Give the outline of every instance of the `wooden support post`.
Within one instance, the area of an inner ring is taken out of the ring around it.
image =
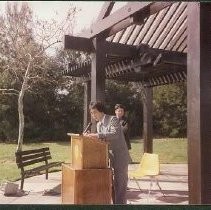
[[[91,82],[90,80],[84,83],[84,124],[83,122],[84,130],[88,124],[89,123],[91,119],[89,111],[89,105],[91,97]]]
[[[105,54],[104,50],[102,46],[103,45],[100,39],[100,38],[97,37],[93,39],[93,43],[95,48],[95,52],[91,54],[92,58],[91,71],[91,101],[99,101],[104,102],[105,98],[105,58]]]
[[[151,153],[153,152],[153,146],[152,123],[152,111],[153,105],[152,101],[153,97],[153,89],[150,87],[146,87],[144,88],[145,96],[143,108],[143,130],[144,148],[144,152]]]
[[[97,37],[93,39],[93,43],[95,48],[95,52],[91,54],[92,58],[91,69],[91,101],[95,102],[98,101],[104,102],[105,100],[105,64],[106,60],[105,55],[104,48],[102,47],[103,45],[99,37]],[[96,124],[93,120],[92,122],[92,126],[91,130],[92,132],[96,132]]]
[[[211,64],[210,60],[211,56],[211,4],[202,2],[190,2],[188,5],[188,17],[187,21],[188,25],[188,40],[187,47],[188,45],[187,68],[187,82],[188,128],[188,156],[189,200],[190,204],[211,204],[211,163],[210,159],[211,149],[211,110]]]

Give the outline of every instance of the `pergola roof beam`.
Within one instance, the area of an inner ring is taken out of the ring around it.
[[[181,67],[177,65],[173,65],[170,69],[169,65],[163,64],[163,65],[156,68],[152,71],[147,68],[146,69],[144,68],[142,72],[138,73],[134,72],[134,68],[127,68],[126,64],[125,67],[121,67],[117,64],[115,65],[114,64],[106,66],[106,78],[109,79],[118,80],[131,81],[135,82],[142,81],[148,82],[154,84],[149,84],[149,86],[154,86],[179,82],[186,81],[186,71],[185,73],[186,68]],[[64,72],[67,74],[85,80],[90,80],[91,65],[87,65],[86,67],[86,71],[83,72],[83,74],[77,74],[77,70],[76,72]]]
[[[90,39],[82,37],[78,37],[67,35],[65,35],[64,42],[64,49],[68,49],[80,51],[84,51],[89,53],[94,52],[94,47],[93,43]]]
[[[105,51],[107,54],[123,56],[124,57],[130,57],[137,56],[138,54],[138,50],[136,46],[129,45],[117,43],[109,42],[105,41],[104,43],[104,47]]]
[[[151,59],[150,63],[146,63],[147,61],[143,59],[143,58],[146,53],[142,53],[147,51],[142,51],[140,58],[135,57],[135,60],[131,60],[125,61],[127,60],[121,60],[116,62],[112,64],[109,64],[109,59],[106,63],[106,67],[105,69],[107,74],[114,73],[119,73],[119,71],[124,72],[130,72],[131,70],[137,73],[142,73],[140,74],[147,73],[156,72],[158,68],[159,69],[160,65],[173,65],[182,67],[182,68],[187,66],[187,62],[186,61],[187,57],[186,53],[175,52],[163,50],[149,48],[147,52],[152,53],[156,55],[160,56],[160,60],[159,64],[152,66],[155,62],[153,57]],[[73,66],[69,63],[69,73],[76,76],[80,76],[84,74],[88,74],[91,70],[91,63],[86,63],[88,64],[81,65],[77,65]],[[154,58],[157,59],[157,57]],[[154,56],[153,54],[151,55]]]
[[[107,37],[117,33],[118,32],[133,24],[139,24],[143,22],[143,20],[151,15],[156,13],[165,8],[173,4],[175,2],[131,2],[126,5],[115,12],[106,17],[104,15],[104,18],[95,22],[90,28],[90,29],[83,32],[79,34],[79,35],[83,37],[92,38],[99,34],[104,34],[105,37]],[[110,7],[107,12],[110,13],[110,9],[114,5],[110,5]],[[106,10],[106,6],[101,10]],[[99,15],[99,17],[103,17],[103,15]]]
[[[151,15],[160,11],[167,7],[172,5],[173,4],[177,2],[175,1],[169,1],[165,2],[154,2],[154,4],[150,5],[150,15]]]
[[[137,12],[145,8],[153,3],[154,2],[131,2],[129,3],[118,10],[112,14],[105,18],[96,22],[93,26],[91,26],[90,30],[80,34],[80,36],[84,36],[90,38],[92,38],[99,34],[104,32],[109,29],[116,24],[133,15]]]
[[[173,64],[182,65],[186,66],[187,64],[187,54],[185,53],[174,51],[165,50],[159,49],[151,48],[146,45],[140,45],[139,50],[140,55],[145,53],[149,53],[152,56],[154,56],[158,59],[162,60],[163,63],[169,63]],[[155,60],[156,62],[156,59]],[[158,64],[158,61],[157,62]]]
[[[114,1],[108,1],[104,2],[104,3],[99,14],[97,18],[97,22],[99,20],[101,20],[108,16],[112,10],[115,3]]]
[[[106,54],[122,56],[123,57],[129,57],[136,56],[138,52],[137,47],[135,46],[117,43],[116,43],[105,41],[102,40],[102,47]],[[66,35],[65,34],[65,38],[64,43],[65,49],[70,49],[80,51],[88,52],[90,53],[95,51],[95,48],[93,43],[91,39],[86,38],[82,37],[77,37]]]

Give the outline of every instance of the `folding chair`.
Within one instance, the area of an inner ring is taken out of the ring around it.
[[[150,185],[148,191],[148,199],[149,197],[151,192],[153,181],[155,181],[163,195],[165,198],[165,195],[162,190],[159,184],[158,180],[156,176],[158,176],[160,171],[160,168],[158,154],[144,153],[140,163],[138,167],[135,171],[131,171],[128,173],[129,179],[134,180],[138,186],[139,190],[142,191],[138,182],[137,179],[143,178],[145,176],[149,176],[150,178]]]

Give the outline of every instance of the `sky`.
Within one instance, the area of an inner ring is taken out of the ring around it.
[[[62,19],[62,16],[64,19],[64,17],[69,5],[72,4],[81,10],[76,16],[76,25],[74,33],[79,33],[82,29],[87,28],[91,25],[97,17],[104,2],[105,1],[27,1],[32,8],[34,12],[34,14],[43,19],[48,19],[57,17]],[[119,3],[115,3],[114,10],[114,11],[118,8],[125,4],[127,2],[117,2]],[[0,12],[4,11],[4,8],[6,1],[0,1]],[[57,11],[58,15],[56,17],[55,15]]]
[[[32,9],[35,16],[37,16],[39,19],[43,19],[48,20],[52,18],[59,21],[59,22],[63,20],[64,19],[68,9],[70,5],[76,6],[77,10],[81,9],[80,10],[76,15],[75,19],[76,23],[74,28],[73,35],[77,36],[82,30],[86,28],[87,29],[95,20],[97,18],[100,11],[104,3],[104,1],[26,1]],[[128,2],[122,2],[118,1],[120,2],[116,2],[111,13],[115,11],[119,8],[126,4]],[[5,7],[7,1],[0,1],[0,13],[4,13]],[[52,47],[47,50],[50,55],[54,55],[55,51],[54,47]],[[20,2],[22,1],[17,1]]]
[[[92,22],[97,18],[98,12],[96,11],[100,11],[101,8],[104,2],[102,1],[41,1],[28,1],[29,5],[32,6],[33,9],[35,13],[36,14],[41,18],[45,18],[47,19],[53,17],[56,11],[58,12],[58,17],[62,19],[62,16],[64,19],[64,15],[65,15],[69,5],[72,4],[78,8],[79,9],[81,9],[81,11],[77,13],[76,18],[76,25],[75,32],[77,33],[81,31],[84,27],[89,27]]]

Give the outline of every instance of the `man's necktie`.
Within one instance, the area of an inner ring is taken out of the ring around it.
[[[102,133],[103,131],[103,124],[104,123],[100,122],[99,127],[99,132]]]

